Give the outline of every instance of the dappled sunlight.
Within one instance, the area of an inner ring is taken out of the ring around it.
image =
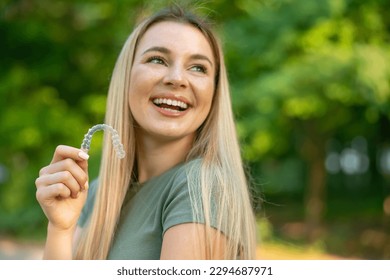
[[[229,76],[233,107],[242,153],[254,191],[264,203],[256,202],[257,216],[267,216],[259,225],[259,259],[339,259],[346,258],[375,259],[390,259],[390,45],[389,1],[340,1],[334,0],[312,1],[303,0],[277,1],[238,0],[234,1],[206,1],[204,11],[218,22]],[[46,235],[47,221],[36,200],[34,182],[41,168],[50,162],[53,150],[60,144],[78,146],[87,128],[104,120],[110,77],[119,49],[137,19],[148,9],[144,0],[99,2],[42,0],[36,8],[30,1],[10,1],[5,5],[0,29],[2,60],[0,71],[0,132],[0,234],[25,239]],[[42,245],[0,238],[0,258],[41,258]],[[97,137],[92,144],[89,171],[90,179],[98,176],[103,137]]]
[[[314,248],[309,247],[289,245],[280,243],[264,243],[266,244],[259,245],[257,249],[257,259],[270,260],[337,260],[346,259],[346,258],[339,256],[326,253]]]
[[[383,209],[386,216],[388,216],[389,219],[390,217],[390,196],[388,196],[384,201],[383,205]]]

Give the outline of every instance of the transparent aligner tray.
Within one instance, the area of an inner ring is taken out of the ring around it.
[[[112,127],[110,125],[104,124],[97,124],[90,128],[86,134],[85,135],[83,141],[81,145],[81,149],[87,153],[89,151],[92,138],[93,134],[98,131],[100,130],[109,131],[111,134],[112,143],[116,152],[117,156],[119,159],[123,159],[125,157],[125,153],[123,145],[120,141],[119,135],[117,131]]]

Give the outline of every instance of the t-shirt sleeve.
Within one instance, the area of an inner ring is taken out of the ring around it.
[[[183,179],[178,182],[175,182],[174,186],[171,188],[167,198],[165,201],[163,210],[162,215],[162,220],[163,234],[171,227],[176,225],[185,223],[196,222],[193,216],[190,197],[186,180]]]
[[[163,235],[170,227],[185,223],[205,223],[204,215],[201,201],[202,201],[200,186],[193,186],[190,196],[186,173],[181,171],[176,177],[165,202],[162,213],[162,219]],[[212,207],[211,218],[211,226],[216,227],[215,218],[217,211],[216,207]],[[196,204],[198,215],[194,216],[193,211],[194,205],[192,203]],[[192,197],[192,202],[191,201],[191,195]]]
[[[78,226],[83,228],[86,224],[92,213],[94,205],[97,190],[98,186],[98,180],[96,179],[90,183],[90,187],[89,187],[87,200],[81,212],[80,216],[78,220]]]

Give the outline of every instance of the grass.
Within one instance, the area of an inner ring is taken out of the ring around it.
[[[265,204],[262,215],[258,220],[259,244],[257,248],[257,258],[271,260],[319,260],[342,259],[390,259],[390,217],[383,214],[381,198],[365,196],[367,197],[355,197],[331,199],[327,201],[327,212],[323,222],[323,230],[319,239],[314,242],[308,242],[305,237],[305,225],[303,221],[303,203],[298,199],[274,197],[271,201],[279,204]],[[12,239],[0,236],[0,259],[9,256],[23,256],[23,252],[29,249],[28,256],[42,249],[43,240],[31,235],[13,236]]]
[[[269,242],[263,243],[257,247],[257,259],[268,260],[328,260],[343,259],[342,257],[326,253],[322,249],[315,246],[299,246],[280,241]],[[0,259],[41,259],[43,252],[43,243],[26,240],[24,241],[6,238],[0,238]]]
[[[357,197],[351,196],[347,197],[340,197],[328,198],[326,211],[318,238],[310,243],[307,238],[306,226],[304,222],[303,201],[298,199],[274,197],[271,202],[279,202],[279,204],[265,204],[262,215],[258,220],[258,238],[261,242],[258,255],[263,259],[368,259],[390,259],[390,216],[386,216],[382,210],[383,198],[376,196]]]
[[[282,242],[271,242],[262,244],[257,247],[257,259],[270,260],[331,260],[346,259],[340,256],[327,253],[320,249],[313,246],[299,246]]]
[[[275,231],[274,227],[268,219],[262,218],[258,219],[257,227],[258,239],[259,243],[257,247],[257,259],[278,260],[321,260],[344,259],[344,257],[326,252],[326,248],[323,243],[319,241],[309,244],[304,242],[290,241],[276,237],[274,231]],[[302,224],[298,224],[294,226],[296,231],[300,231],[296,229],[303,226]]]

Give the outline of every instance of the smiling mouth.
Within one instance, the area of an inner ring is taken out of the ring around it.
[[[167,98],[157,98],[152,100],[152,102],[158,107],[164,109],[168,111],[175,112],[182,112],[188,109],[189,107],[190,106],[186,103],[182,101],[174,100]]]

